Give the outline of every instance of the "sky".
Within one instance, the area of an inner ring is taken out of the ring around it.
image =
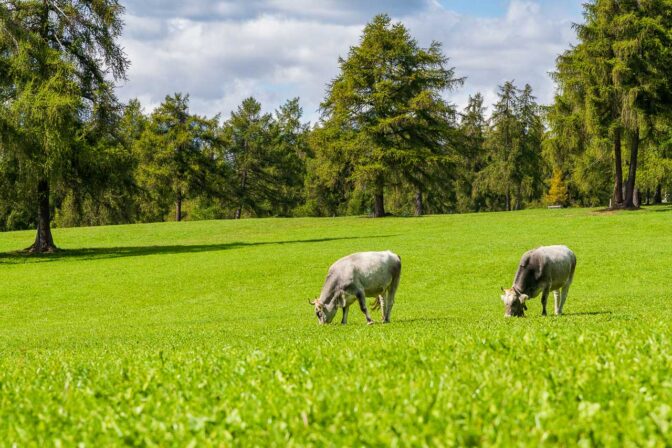
[[[520,87],[529,82],[541,104],[552,102],[554,87],[548,73],[553,69],[555,58],[576,40],[571,24],[581,21],[581,0],[188,0],[121,0],[126,8],[124,33],[121,42],[131,62],[126,81],[120,82],[118,91],[121,101],[138,98],[148,113],[167,96],[176,92],[189,93],[191,112],[210,117],[219,114],[225,121],[245,97],[254,96],[266,112],[272,112],[289,99],[299,97],[306,121],[316,122],[327,84],[338,74],[338,57],[346,57],[350,47],[357,44],[364,26],[377,13],[387,13],[396,21],[401,21],[422,47],[438,40],[458,77],[467,77],[463,87],[444,95],[459,108],[465,107],[470,95],[481,92],[488,106],[496,100],[497,86],[508,80],[514,80]]]

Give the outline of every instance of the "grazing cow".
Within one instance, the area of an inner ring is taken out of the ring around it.
[[[525,302],[530,299],[536,297],[541,291],[542,315],[547,315],[546,306],[549,293],[553,291],[554,295],[555,315],[561,315],[574,274],[576,265],[576,257],[570,249],[562,245],[544,246],[528,251],[522,257],[512,287],[508,289],[501,288],[504,293],[501,298],[505,306],[505,316],[511,316],[524,317],[524,312],[527,308]]]
[[[373,324],[366,305],[366,297],[376,297],[372,305],[373,309],[380,307],[384,324],[389,322],[391,312],[401,273],[401,260],[399,256],[389,251],[382,252],[365,252],[357,253],[341,258],[330,267],[319,298],[313,301],[308,300],[314,308],[320,324],[331,323],[339,307],[343,309],[342,324],[346,324],[349,307],[356,300],[365,316],[368,324]]]

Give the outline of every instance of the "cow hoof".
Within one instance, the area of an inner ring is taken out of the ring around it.
[[[369,321],[368,320],[367,325],[372,325],[376,322],[372,321]]]

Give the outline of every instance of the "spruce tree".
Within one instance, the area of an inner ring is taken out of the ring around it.
[[[421,48],[402,23],[393,23],[388,15],[377,15],[365,28],[359,44],[350,48],[347,58],[339,59],[340,73],[329,85],[327,95],[322,105],[322,126],[332,128],[326,134],[332,136],[353,168],[351,175],[356,182],[366,186],[373,191],[375,217],[385,216],[384,191],[394,182],[403,181],[413,186],[416,193],[416,213],[422,213],[424,191],[432,181],[450,171],[456,152],[455,118],[456,113],[453,106],[445,101],[442,94],[460,85],[463,80],[455,77],[454,70],[446,66],[448,59],[443,55],[440,43],[434,42],[427,48]]]
[[[51,198],[54,187],[75,174],[70,167],[83,151],[96,149],[90,137],[100,131],[98,122],[105,126],[118,106],[110,79],[123,79],[128,63],[122,49],[117,42],[122,29],[123,8],[117,0],[84,1],[74,0],[8,0],[0,3],[0,152],[19,164],[15,188],[25,189],[27,197],[33,197],[37,232],[34,244],[28,249],[35,252],[50,252],[56,249],[51,232],[52,207]]]

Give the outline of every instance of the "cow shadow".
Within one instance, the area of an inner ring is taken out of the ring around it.
[[[611,311],[588,311],[586,312],[570,312],[572,313],[565,312],[564,311],[563,316],[584,316],[605,315],[610,315],[614,313]]]
[[[72,249],[60,249],[54,253],[44,254],[34,254],[24,251],[5,252],[0,254],[0,262],[7,264],[16,264],[30,262],[48,262],[66,259],[108,259],[154,255],[177,254],[187,254],[222,251],[249,247],[298,244],[316,244],[325,242],[377,238],[388,238],[398,235],[373,235],[371,236],[339,237],[331,237],[310,239],[255,242],[236,242],[213,244],[187,245],[161,245],[139,246],[101,247]]]

